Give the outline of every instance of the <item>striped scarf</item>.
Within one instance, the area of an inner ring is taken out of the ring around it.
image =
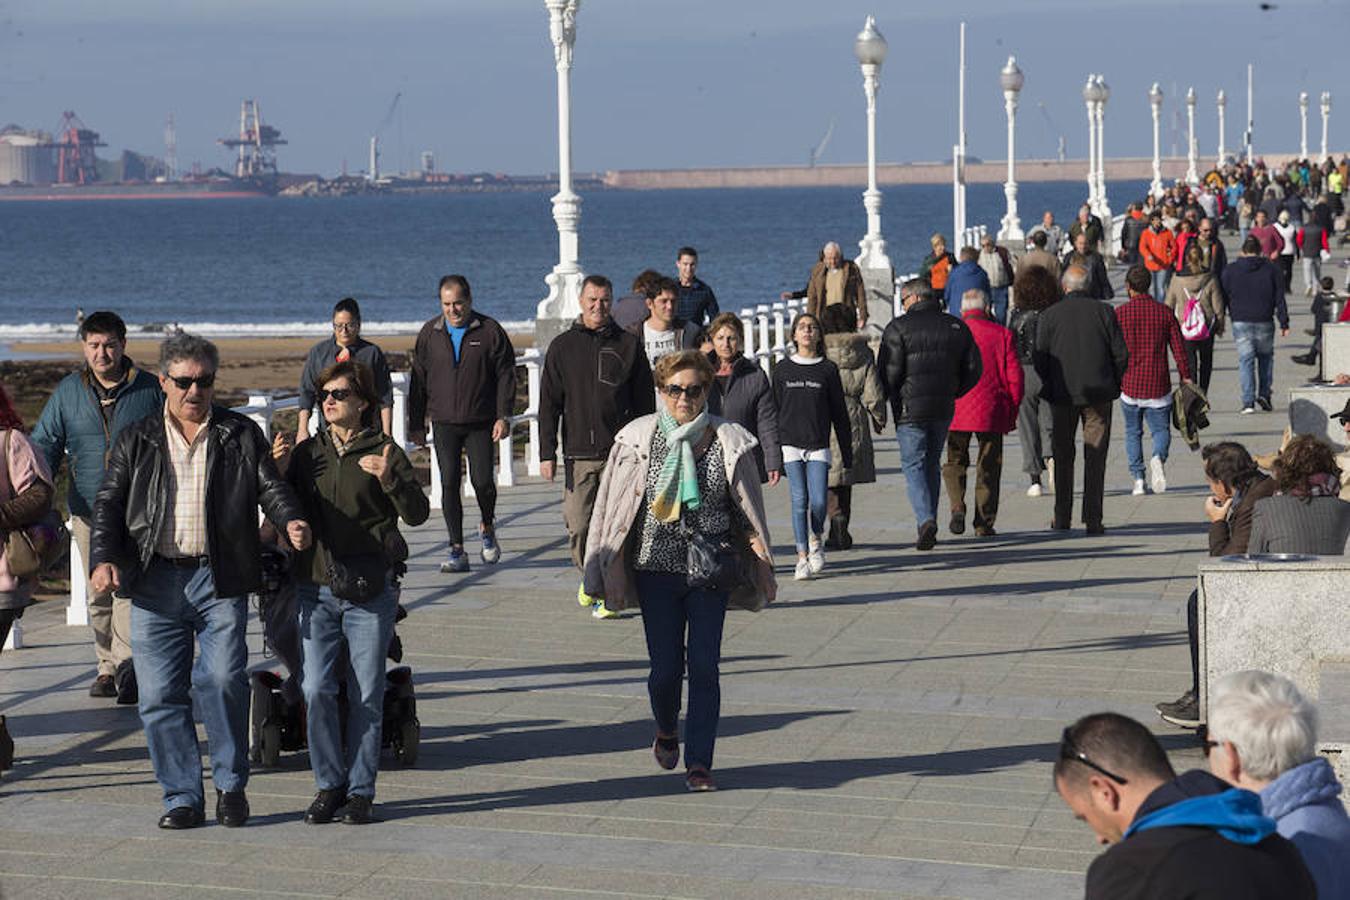
[[[672,523],[679,521],[683,509],[697,510],[701,502],[693,446],[700,441],[711,419],[704,410],[694,420],[680,426],[668,411],[661,411],[659,421],[659,428],[667,443],[667,453],[657,479],[651,512],[658,521]]]

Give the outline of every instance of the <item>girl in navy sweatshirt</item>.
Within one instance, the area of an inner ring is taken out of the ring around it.
[[[790,486],[793,531],[798,555],[794,578],[802,581],[823,570],[824,562],[822,539],[826,515],[828,472],[831,464],[830,429],[833,425],[845,468],[852,467],[852,436],[841,380],[836,365],[823,356],[823,334],[819,319],[808,313],[801,313],[792,322],[791,335],[796,352],[776,364],[773,373],[773,389],[778,408],[778,420],[785,472]]]

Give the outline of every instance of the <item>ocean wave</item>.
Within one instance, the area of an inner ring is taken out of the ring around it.
[[[244,337],[271,338],[275,337],[324,336],[331,333],[330,322],[227,323],[223,322],[181,322],[127,323],[128,339],[158,338],[180,330],[211,338]],[[76,324],[36,323],[0,324],[0,342],[46,342],[75,339],[77,331]],[[369,336],[404,334],[416,334],[426,320],[413,321],[369,321],[362,324],[362,334]],[[532,332],[535,324],[532,319],[499,323],[510,333]]]

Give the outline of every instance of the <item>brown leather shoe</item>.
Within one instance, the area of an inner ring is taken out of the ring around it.
[[[99,674],[92,684],[89,691],[89,696],[97,698],[112,698],[117,696],[117,691],[114,676],[109,674]]]

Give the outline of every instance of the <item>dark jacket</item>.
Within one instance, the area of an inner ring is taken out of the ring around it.
[[[841,316],[842,322],[850,329],[855,328],[859,313],[866,319],[867,315],[866,288],[860,268],[852,260],[843,260],[840,267],[843,272],[842,306],[844,310]],[[827,309],[827,279],[830,269],[822,259],[815,264],[809,275],[807,286],[804,290],[790,294],[795,298],[807,297],[806,311],[821,320],[824,328]]]
[[[1275,480],[1263,474],[1259,474],[1243,488],[1237,491],[1227,517],[1219,522],[1211,522],[1209,528],[1209,554],[1213,557],[1232,555],[1245,555],[1248,551],[1254,508],[1257,502],[1274,495],[1276,488]]]
[[[1052,404],[1095,405],[1113,401],[1119,397],[1121,381],[1128,366],[1129,356],[1122,332],[1111,307],[1085,294],[1074,292],[1040,312],[1037,328],[1034,366],[1042,382],[1041,397]]]
[[[1275,495],[1260,501],[1254,508],[1248,553],[1300,553],[1322,555],[1344,555],[1350,534],[1350,502],[1331,496],[1302,497],[1290,495]]]
[[[712,289],[699,278],[694,277],[690,286],[680,285],[675,312],[678,317],[693,322],[701,327],[711,322],[720,312],[719,304]]]
[[[313,345],[307,354],[299,386],[299,410],[313,410],[317,401],[317,390],[323,386],[316,383],[319,375],[328,367],[336,362],[339,349],[335,338],[329,337]],[[380,347],[359,337],[350,350],[350,360],[361,364],[371,371],[375,390],[381,407],[393,407],[392,381],[387,359]],[[318,421],[321,429],[327,426],[321,415]]]
[[[296,448],[286,475],[314,532],[314,545],[298,553],[292,568],[299,580],[327,585],[326,553],[342,558],[360,555],[384,555],[389,562],[402,561],[407,552],[397,530],[400,517],[411,526],[421,525],[429,516],[429,505],[405,453],[383,434],[372,430],[356,437],[340,457],[329,433],[325,430]],[[385,490],[378,479],[360,468],[359,461],[363,456],[383,454],[386,444],[394,447],[389,457],[395,473],[393,486]]]
[[[955,400],[973,388],[982,374],[982,359],[972,334],[964,322],[944,312],[938,300],[934,298],[914,303],[904,315],[892,319],[883,333],[876,365],[896,424],[950,420],[954,413]]]
[[[759,441],[753,452],[761,484],[767,481],[768,472],[781,470],[783,462],[777,422],[777,409],[771,385],[767,375],[751,361],[742,356],[736,359],[730,376],[724,382],[722,378],[715,378],[708,400],[709,413],[745,427]],[[719,364],[714,352],[709,357],[715,371]]]
[[[1200,431],[1209,426],[1208,414],[1210,407],[1204,394],[1194,382],[1182,382],[1172,394],[1171,423],[1192,451],[1200,449]]]
[[[1013,331],[1019,362],[1024,365],[1033,365],[1039,318],[1042,309],[1022,309],[1014,306],[1010,313],[1009,328]]]
[[[814,361],[800,362],[789,356],[775,364],[772,377],[774,396],[779,413],[779,436],[783,445],[806,450],[817,450],[831,447],[830,434],[832,429],[838,440],[838,446],[844,469],[853,466],[851,426],[838,368],[831,360],[821,357]]]
[[[288,521],[305,518],[292,489],[278,473],[271,457],[271,448],[260,428],[247,418],[224,407],[213,406],[209,423],[205,498],[206,544],[217,597],[234,597],[258,590],[261,583],[258,508],[283,532]],[[165,521],[169,462],[164,416],[149,416],[120,432],[114,443],[94,509],[89,569],[106,562],[119,568],[121,589],[129,590],[152,560]]]
[[[70,485],[67,497],[70,514],[82,517],[91,517],[93,503],[104,476],[106,459],[114,440],[123,429],[143,418],[161,414],[164,396],[153,373],[135,368],[128,357],[129,373],[123,386],[118,389],[110,418],[105,419],[100,410],[100,402],[90,381],[92,377],[87,366],[64,377],[48,400],[30,436],[32,441],[43,454],[54,477],[64,456],[69,457]]]
[[[1086,227],[1077,217],[1071,224],[1067,233],[1067,243],[1071,248],[1078,233],[1086,231],[1089,251],[1100,252],[1100,244],[1104,235],[1104,229],[1103,222],[1095,213],[1091,213]]]
[[[461,345],[459,361],[455,360],[453,344],[441,315],[422,325],[410,360],[412,372],[409,395],[409,429],[414,441],[424,441],[427,420],[460,425],[486,425],[513,415],[516,389],[514,349],[504,329],[492,318],[473,312]]]
[[[563,422],[562,449],[565,458],[606,460],[616,432],[632,419],[655,411],[655,387],[642,340],[611,322],[596,330],[587,329],[578,318],[571,328],[553,340],[547,349],[542,375],[539,415],[541,461],[555,460],[557,455],[559,420]]]
[[[1089,282],[1086,291],[1088,296],[1098,300],[1106,300],[1114,298],[1114,290],[1111,286],[1102,255],[1096,252],[1089,252],[1085,257],[1071,251],[1063,262],[1062,271],[1076,265],[1086,269],[1089,276]]]
[[[1285,298],[1282,276],[1276,265],[1266,258],[1255,256],[1242,256],[1227,266],[1221,281],[1227,300],[1231,322],[1268,323],[1274,318],[1278,318],[1281,329],[1289,328],[1289,318]]]
[[[1274,832],[1274,821],[1248,813],[1246,822],[1219,815],[1210,824],[1168,825],[1134,831],[1093,861],[1087,873],[1085,900],[1277,900],[1311,900],[1317,896],[1315,885],[1295,845]],[[1169,807],[1235,790],[1207,772],[1195,770],[1186,773],[1152,791],[1138,810],[1132,828],[1138,828],[1146,817],[1166,812]],[[1254,843],[1240,843],[1222,835],[1220,828],[1242,830],[1242,837]],[[1236,792],[1250,798],[1248,808],[1260,809],[1259,799],[1247,792]]]
[[[671,327],[674,332],[676,344],[675,352],[691,349],[699,349],[705,329],[696,322],[682,319],[678,317],[673,318]],[[635,335],[645,348],[644,326],[650,317],[649,313],[637,322],[623,328],[630,333]]]

